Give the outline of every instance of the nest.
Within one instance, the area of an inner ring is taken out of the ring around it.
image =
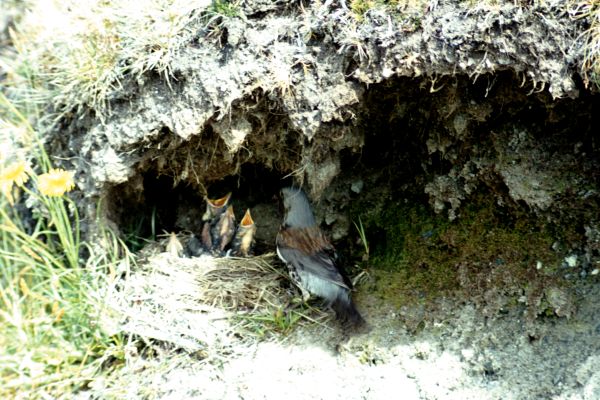
[[[197,278],[197,282],[201,290],[199,298],[204,303],[227,310],[246,311],[268,311],[273,308],[281,308],[290,303],[291,297],[289,288],[282,284],[282,280],[287,280],[287,276],[273,266],[276,257],[272,252],[261,256],[249,258],[220,258],[214,260],[215,268],[208,271]]]
[[[107,289],[106,300],[110,312],[104,313],[103,327],[113,333],[122,332],[142,338],[148,343],[154,340],[193,352],[203,352],[208,357],[226,352],[235,345],[231,342],[241,340],[240,328],[244,326],[243,317],[274,315],[281,312],[293,301],[294,293],[287,280],[287,275],[275,266],[276,256],[272,253],[249,258],[216,258],[209,256],[193,258],[183,258],[163,252],[148,257],[135,268],[125,273]]]

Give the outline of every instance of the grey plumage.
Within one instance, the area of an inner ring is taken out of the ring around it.
[[[284,220],[277,237],[277,252],[280,258],[287,264],[291,278],[301,290],[306,301],[310,294],[323,298],[326,302],[336,313],[337,318],[344,324],[354,328],[365,323],[351,299],[351,282],[337,266],[337,256],[334,248],[317,225],[306,194],[301,189],[293,188],[285,188],[281,190],[285,212]]]
[[[291,187],[286,187],[281,190],[281,194],[283,198],[283,203],[285,212],[283,224],[296,228],[303,228],[316,226],[316,221],[306,194],[302,189]]]

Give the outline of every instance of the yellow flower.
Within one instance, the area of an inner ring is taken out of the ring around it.
[[[70,191],[74,186],[74,172],[61,169],[52,169],[47,173],[43,174],[38,177],[38,189],[43,195],[50,196],[61,196],[66,192]]]
[[[25,161],[21,161],[10,164],[8,167],[3,168],[0,172],[0,191],[6,196],[11,206],[14,202],[13,195],[13,185],[15,184],[21,186],[26,183],[29,178],[27,172],[27,167]]]
[[[26,164],[23,160],[19,162],[16,162],[10,165],[6,168],[3,168],[0,174],[0,181],[9,181],[13,182],[19,186],[21,186],[28,181],[27,168]]]

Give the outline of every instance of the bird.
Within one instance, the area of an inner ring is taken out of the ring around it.
[[[202,218],[203,221],[207,221],[211,220],[222,213],[228,205],[232,193],[230,192],[224,196],[218,199],[213,200],[206,198],[207,204],[206,210]]]
[[[276,248],[279,258],[287,265],[292,282],[299,287],[302,293],[303,300],[307,301],[312,295],[322,298],[326,301],[326,305],[334,310],[337,319],[347,328],[359,328],[366,324],[353,302],[351,296],[352,283],[339,267],[335,248],[328,240],[317,224],[308,198],[302,189],[294,187],[286,187],[281,190],[284,209],[284,218],[276,238]]]
[[[198,257],[202,255],[204,251],[203,245],[200,240],[196,236],[196,235],[192,233],[185,242],[184,249],[184,255],[187,257]]]
[[[220,214],[216,223],[212,227],[210,233],[212,244],[211,251],[218,254],[224,254],[225,250],[232,240],[236,230],[235,225],[235,216],[233,208],[230,204],[226,210],[226,211]]]
[[[231,196],[231,192],[220,198],[212,200],[212,199],[206,198],[206,210],[202,218],[202,226],[200,238],[203,246],[206,251],[212,251],[214,247],[213,244],[213,238],[211,232],[213,227],[218,223],[220,215],[223,214],[227,207]]]
[[[252,249],[254,242],[254,236],[257,228],[253,220],[249,209],[247,209],[237,229],[234,239],[233,239],[231,252],[233,256],[246,257],[252,254]]]
[[[170,232],[168,240],[166,246],[166,252],[167,252],[176,257],[182,257],[184,253],[183,245],[182,245],[177,236],[174,232]]]

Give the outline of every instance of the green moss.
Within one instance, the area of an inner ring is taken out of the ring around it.
[[[350,9],[356,20],[360,22],[364,20],[364,15],[370,10],[376,8],[384,9],[388,13],[393,16],[396,21],[401,24],[404,30],[409,31],[413,31],[417,29],[421,26],[421,20],[429,3],[423,0],[352,0],[349,4]]]
[[[240,10],[239,5],[237,1],[223,0],[213,0],[212,5],[212,11],[217,14],[226,17],[236,17],[240,15]]]
[[[350,3],[350,8],[355,15],[360,16],[364,15],[366,12],[374,7],[379,3],[373,0],[352,0]]]
[[[464,279],[459,279],[459,268],[465,268],[474,276],[493,270],[494,274],[490,284],[505,285],[509,284],[526,288],[539,260],[544,266],[557,265],[559,257],[551,248],[553,241],[552,229],[545,222],[518,210],[508,210],[498,207],[491,195],[482,194],[473,198],[469,203],[463,206],[461,216],[451,223],[444,215],[436,215],[426,206],[416,201],[402,201],[388,202],[379,210],[361,215],[371,250],[371,257],[367,264],[374,278],[371,290],[377,293],[381,299],[391,304],[400,305],[418,302],[426,302],[439,296],[463,291],[467,296],[478,288],[469,288]],[[370,209],[367,204],[359,204],[356,210]],[[507,292],[517,292],[514,287]]]

